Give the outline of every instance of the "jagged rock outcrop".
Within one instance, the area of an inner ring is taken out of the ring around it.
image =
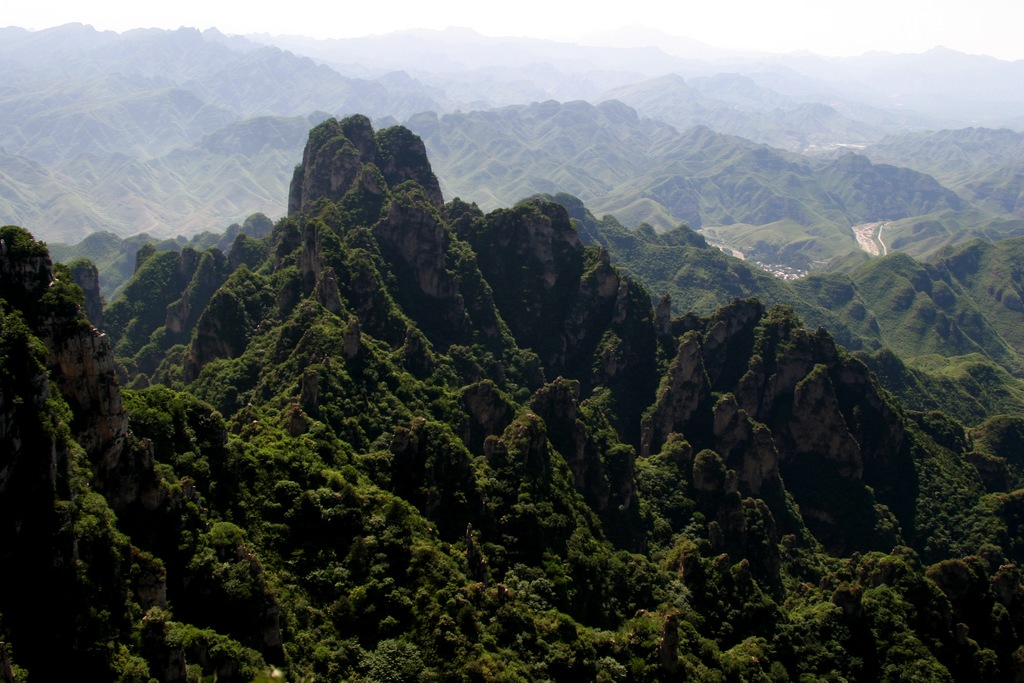
[[[578,403],[580,395],[579,381],[571,381],[559,378],[554,382],[545,386],[535,393],[530,402],[530,408],[545,421],[550,439],[566,460],[573,472],[575,487],[595,510],[604,511],[608,507],[610,492],[606,474],[596,445],[589,440],[586,425],[578,417]]]
[[[678,649],[680,641],[679,632],[679,614],[672,613],[665,616],[663,621],[661,638],[658,644],[658,652],[662,673],[669,675],[677,674],[679,667]]]
[[[612,267],[605,250],[584,248],[564,206],[544,199],[534,199],[507,210],[498,210],[479,220],[469,220],[464,216],[455,223],[456,233],[475,249],[480,270],[494,292],[494,300],[517,343],[536,352],[549,376],[562,375],[579,379],[585,396],[599,386],[607,386],[615,394],[623,419],[616,427],[630,443],[639,443],[638,419],[641,411],[653,394],[655,347],[654,313],[648,292]]]
[[[494,436],[488,438],[483,446],[486,459],[497,472],[510,471],[526,479],[543,481],[548,478],[551,467],[551,454],[548,444],[546,427],[541,419],[533,413],[526,413],[509,425],[500,437]]]
[[[467,415],[462,425],[460,436],[472,453],[482,453],[484,443],[488,436],[501,435],[514,418],[517,410],[516,405],[490,380],[484,380],[465,387],[462,391],[462,403]]]
[[[685,335],[679,342],[675,357],[659,390],[652,410],[644,420],[642,431],[641,454],[647,456],[656,453],[672,434],[687,432],[699,417],[699,410],[711,400],[710,382],[704,367],[698,334],[692,332]]]
[[[655,454],[672,434],[680,434],[698,448],[713,448],[735,474],[742,494],[762,496],[770,488],[778,491],[782,479],[800,504],[803,517],[817,523],[836,551],[849,541],[842,530],[844,522],[833,509],[834,502],[814,494],[822,479],[844,481],[860,491],[868,484],[882,497],[902,485],[898,473],[905,459],[902,424],[884,399],[862,363],[842,356],[828,333],[805,331],[787,309],[766,310],[756,301],[738,301],[681,335],[674,360],[643,423],[642,454]],[[696,489],[713,491],[726,483],[700,479],[694,471]]]
[[[186,377],[191,380],[198,376],[200,369],[213,360],[238,357],[244,349],[252,324],[245,312],[244,304],[228,293],[218,293],[198,321],[197,330],[190,345],[185,369]]]
[[[381,197],[386,189],[376,180],[375,169],[386,186],[393,189],[407,181],[414,181],[423,189],[436,209],[441,210],[443,202],[439,183],[431,170],[422,140],[403,127],[386,128],[375,135],[368,118],[360,114],[340,120],[330,119],[320,124],[311,131],[300,166],[296,168],[289,191],[288,214],[293,216],[310,210],[318,200],[342,201],[353,189],[365,195]]]
[[[530,408],[544,420],[551,443],[562,454],[573,473],[575,487],[594,510],[602,514],[614,509],[620,512],[631,509],[635,502],[635,488],[632,453],[610,473],[601,455],[612,456],[593,437],[579,414],[580,385],[578,381],[559,378],[539,389],[530,400]]]
[[[330,312],[340,315],[344,309],[344,305],[341,298],[337,276],[333,268],[329,266],[321,272],[316,282],[313,293],[314,298]]]
[[[227,274],[227,259],[219,249],[212,249],[202,254],[190,249],[182,250],[181,260],[177,269],[177,279],[188,283],[180,299],[168,305],[164,325],[177,341],[190,332],[200,314],[217,288],[222,284]]]
[[[76,441],[86,449],[99,473],[120,470],[119,460],[126,454],[127,417],[123,407],[113,351],[105,335],[94,327],[78,326],[76,321],[55,317],[42,321],[40,337],[47,346],[47,366],[75,416],[72,423]],[[69,325],[77,327],[74,334],[66,334]]]
[[[727,464],[736,471],[740,487],[754,495],[762,495],[769,485],[780,486],[778,466],[779,458],[770,430],[763,424],[751,420],[745,411],[741,409],[733,395],[725,394],[714,406],[713,429],[716,451],[722,454]]]
[[[85,259],[79,259],[68,265],[73,280],[81,288],[85,298],[84,305],[86,316],[95,327],[102,329],[104,320],[103,312],[104,302],[100,287],[98,269],[94,263]]]
[[[29,325],[45,346],[45,364],[49,375],[72,411],[72,436],[87,452],[92,465],[94,485],[106,494],[111,505],[118,510],[136,501],[152,482],[151,457],[144,449],[131,449],[127,440],[128,423],[122,403],[113,350],[106,335],[87,322],[81,304],[81,294],[74,284],[57,280],[45,248],[36,244],[28,233],[18,228],[7,228],[0,243],[0,288],[16,307],[22,310]]]
[[[361,345],[362,335],[358,317],[354,316],[350,316],[343,337],[343,353],[347,359],[353,359],[358,355]]]

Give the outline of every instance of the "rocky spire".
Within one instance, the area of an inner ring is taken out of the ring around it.
[[[422,188],[436,209],[443,209],[443,200],[439,183],[430,166],[422,140],[406,128],[395,126],[375,133],[368,118],[359,114],[342,120],[330,119],[316,126],[310,133],[303,155],[302,163],[295,169],[289,192],[288,215],[295,215],[308,211],[320,198],[337,202],[353,191],[375,194],[386,190],[373,178],[382,178],[387,188],[394,188],[407,181],[414,181]]]

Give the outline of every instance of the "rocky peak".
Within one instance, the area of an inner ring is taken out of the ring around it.
[[[9,303],[17,307],[41,296],[50,285],[53,280],[51,260],[45,246],[34,241],[27,231],[9,226],[0,231],[0,287]]]
[[[473,453],[482,453],[485,440],[490,435],[500,436],[515,416],[516,406],[507,396],[503,394],[491,380],[484,380],[465,387],[462,391],[462,403],[467,415],[460,426],[462,440]]]
[[[85,259],[80,259],[68,264],[74,282],[81,288],[85,298],[84,306],[86,315],[91,323],[99,328],[103,328],[103,312],[104,302],[99,283],[99,273],[95,264]]]
[[[766,311],[759,302],[735,302],[681,337],[674,360],[643,423],[642,454],[655,454],[675,433],[688,440],[698,449],[713,449],[731,471],[735,471],[743,495],[763,495],[766,488],[778,488],[782,476],[804,513],[834,551],[855,542],[829,501],[815,494],[824,478],[858,490],[866,485],[883,495],[897,485],[903,430],[896,414],[890,409],[861,362],[843,357],[826,331],[806,331],[788,308],[776,308]]]
[[[378,155],[378,165],[390,187],[396,187],[406,181],[413,181],[420,185],[429,198],[434,207],[441,211],[444,204],[439,182],[431,168],[422,139],[403,126],[394,126],[378,132],[376,136]]]
[[[594,510],[602,514],[611,510],[625,510],[630,508],[634,502],[635,492],[633,485],[633,461],[632,452],[622,472],[617,472],[618,477],[611,477],[602,458],[602,445],[596,442],[590,430],[579,415],[580,382],[561,378],[538,389],[528,405],[545,423],[551,443],[561,454],[572,470],[575,487]]]
[[[703,362],[698,334],[691,332],[683,336],[677,347],[676,355],[658,392],[656,402],[645,419],[642,427],[641,454],[647,456],[657,453],[668,440],[671,434],[684,434],[695,426],[703,408],[711,399],[711,388]]]
[[[288,215],[295,215],[309,211],[318,200],[340,201],[354,189],[373,194],[381,194],[387,189],[375,177],[382,177],[385,186],[392,188],[412,180],[422,188],[437,211],[443,208],[443,200],[439,183],[430,166],[422,140],[406,128],[398,126],[385,129],[375,134],[369,119],[359,114],[340,120],[330,119],[318,125],[310,132],[301,163],[295,170],[289,192]]]
[[[702,359],[711,385],[715,388],[732,386],[746,370],[747,361],[754,343],[754,334],[765,313],[764,304],[754,299],[735,301],[717,311],[707,325],[702,344]]]
[[[340,200],[359,176],[364,164],[373,164],[376,160],[376,146],[369,120],[362,116],[355,116],[339,121],[335,119],[326,120],[311,130],[304,150],[302,163],[295,169],[289,192],[288,215],[295,215],[309,210],[318,199],[325,198],[332,201]]]

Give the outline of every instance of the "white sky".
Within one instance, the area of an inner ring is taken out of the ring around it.
[[[634,25],[650,26],[670,35],[692,38],[718,47],[771,52],[812,51],[823,55],[850,56],[874,50],[919,53],[939,45],[960,51],[1011,60],[1024,59],[1024,0],[846,0],[630,0],[626,2],[527,0],[498,4],[479,0],[390,0],[386,2],[301,0],[231,3],[216,0],[174,0],[159,2],[129,0],[1,0],[0,25],[40,29],[75,21],[117,31],[142,27],[177,28],[184,25],[201,29],[215,27],[226,33],[300,34],[321,38],[347,38],[414,28],[441,29],[455,26],[472,28],[486,35],[578,40],[589,34]]]

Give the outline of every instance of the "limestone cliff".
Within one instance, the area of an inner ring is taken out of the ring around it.
[[[393,188],[407,181],[414,181],[426,192],[436,209],[440,209],[443,203],[439,183],[430,168],[422,140],[403,127],[388,128],[375,135],[368,117],[357,115],[340,120],[331,119],[322,123],[312,130],[303,154],[302,163],[295,169],[289,192],[288,215],[295,215],[309,211],[318,200],[342,201],[351,191],[380,196],[385,185]],[[374,180],[374,170],[381,174],[382,184]]]
[[[583,246],[564,206],[538,198],[475,220],[462,215],[455,223],[456,233],[475,249],[480,270],[494,292],[494,299],[518,344],[537,353],[549,376],[563,375],[580,379],[584,397],[600,385],[610,388],[619,404],[622,420],[616,426],[629,442],[637,443],[640,411],[652,398],[656,340],[653,310],[648,292],[610,265],[607,252]]]
[[[834,498],[820,495],[824,482],[838,490],[874,491],[883,501],[904,484],[898,476],[908,457],[904,448],[904,427],[861,362],[843,355],[826,332],[804,330],[788,309],[766,311],[758,301],[737,301],[701,323],[681,320],[676,324],[692,327],[681,336],[674,359],[642,426],[642,452],[646,455],[657,453],[673,434],[681,435],[697,448],[713,449],[736,474],[741,493],[763,497],[768,490],[780,490],[783,481],[800,505],[803,516],[832,550],[839,551],[852,545],[890,542],[880,537],[850,537]]]
[[[83,308],[84,299],[80,290],[71,280],[70,272],[63,267],[57,277],[44,246],[34,242],[28,233],[18,228],[5,228],[0,244],[0,289],[16,311],[20,310],[33,333],[41,340],[45,348],[44,360],[47,374],[72,411],[72,436],[86,451],[92,464],[94,485],[106,494],[114,508],[125,506],[137,500],[149,470],[144,451],[137,452],[130,448],[127,439],[127,419],[122,403],[113,351],[106,336],[87,321]]]
[[[98,328],[102,329],[104,320],[103,314],[104,302],[100,286],[98,269],[91,261],[80,259],[68,264],[73,281],[83,290],[85,313],[91,323]]]

